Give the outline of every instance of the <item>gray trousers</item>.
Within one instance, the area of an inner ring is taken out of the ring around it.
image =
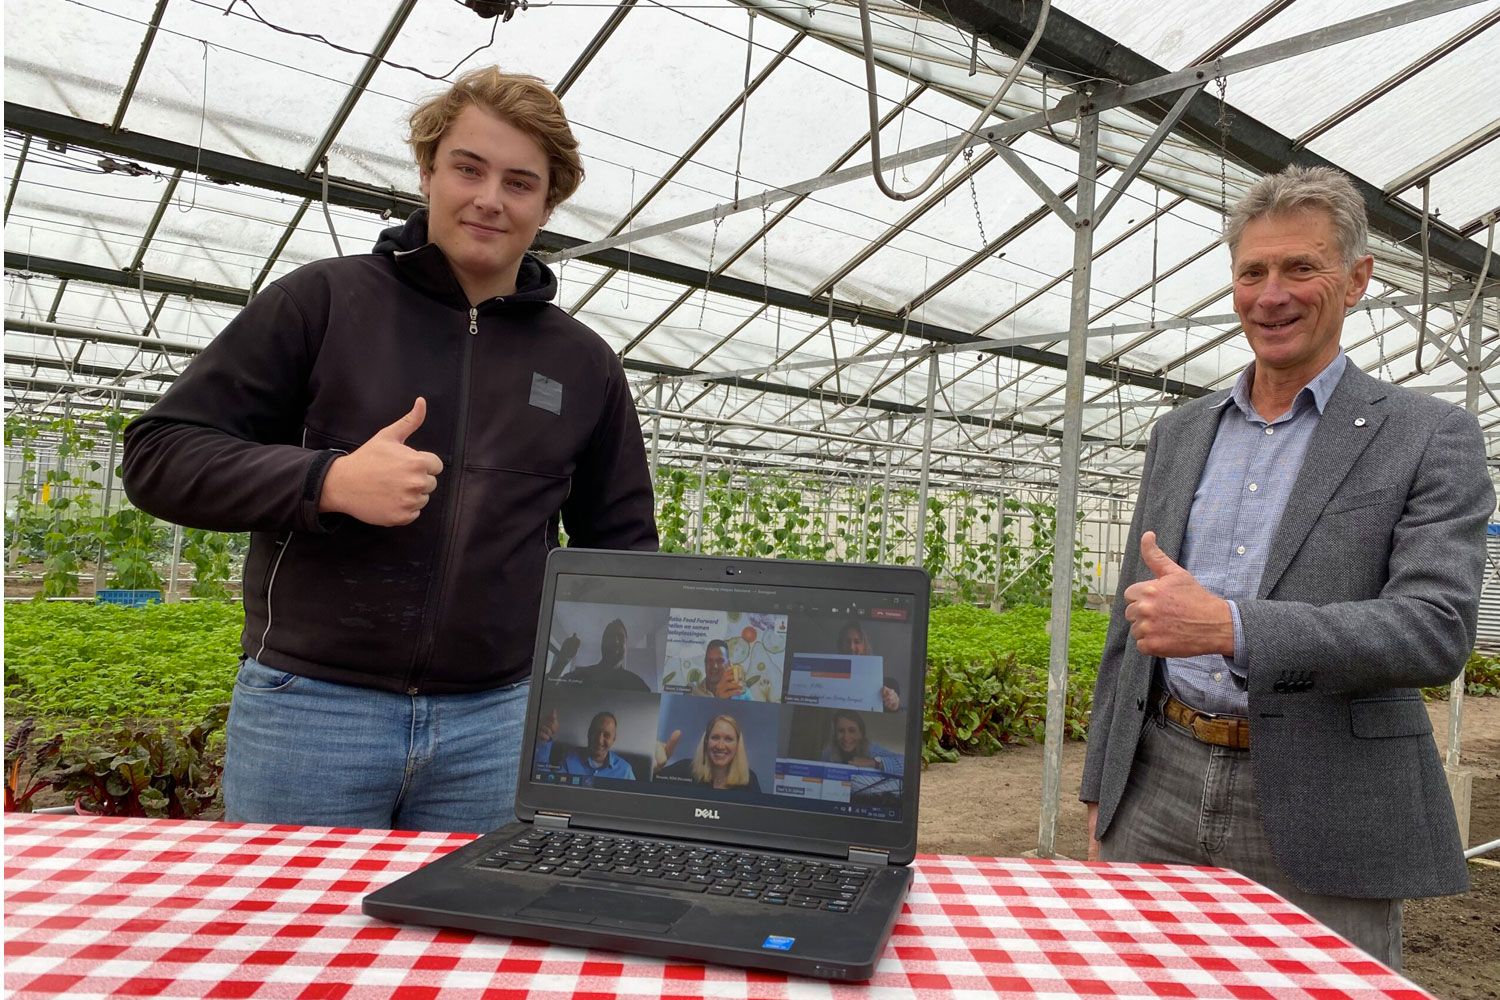
[[[1197,741],[1189,731],[1156,715],[1146,723],[1123,798],[1099,847],[1102,860],[1142,863],[1166,863],[1230,868],[1271,889],[1397,972],[1401,967],[1402,901],[1317,895],[1300,890],[1283,875],[1274,859],[1263,829],[1249,751],[1222,748]]]

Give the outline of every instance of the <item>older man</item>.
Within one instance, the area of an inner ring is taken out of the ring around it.
[[[1419,687],[1448,682],[1461,671],[1473,643],[1487,522],[1496,505],[1474,416],[1448,403],[1365,376],[1339,350],[1344,313],[1361,299],[1372,274],[1363,202],[1346,177],[1334,170],[1292,168],[1258,182],[1232,212],[1225,238],[1232,255],[1234,306],[1255,357],[1232,389],[1195,400],[1159,421],[1150,442],[1095,697],[1082,788],[1095,849],[1104,859],[1228,866],[1277,891],[1394,968],[1401,967],[1401,899],[1461,892],[1469,885],[1452,805]]]

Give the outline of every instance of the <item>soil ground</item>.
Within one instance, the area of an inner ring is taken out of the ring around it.
[[[1009,748],[993,757],[968,757],[952,764],[932,764],[922,775],[918,845],[921,852],[1013,856],[1037,849],[1044,747],[1033,745]],[[1442,1000],[1500,1000],[1500,851],[1492,852],[1490,862],[1470,862],[1472,889],[1465,895],[1407,902],[1404,923],[1404,974]],[[1469,698],[1464,701],[1461,743],[1462,766],[1474,771],[1469,838],[1471,847],[1500,838],[1500,698]],[[1064,746],[1057,852],[1072,858],[1086,857],[1086,812],[1078,798],[1085,744],[1071,741]],[[1428,706],[1439,748],[1446,753],[1449,704],[1435,701]]]

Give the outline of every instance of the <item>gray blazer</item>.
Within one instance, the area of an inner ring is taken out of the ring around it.
[[[1486,524],[1496,506],[1476,418],[1450,403],[1372,379],[1350,363],[1327,403],[1277,530],[1256,599],[1239,602],[1248,672],[1252,762],[1266,833],[1280,870],[1303,891],[1352,897],[1407,898],[1463,892],[1469,885],[1452,803],[1419,687],[1448,683],[1462,670],[1473,644],[1484,563]],[[1161,420],[1152,434],[1095,693],[1080,799],[1098,802],[1097,836],[1104,837],[1123,793],[1143,726],[1155,660],[1137,650],[1123,613],[1125,587],[1149,574],[1139,556],[1139,535],[1154,529],[1163,552],[1178,558],[1195,491],[1217,431],[1219,392],[1187,404]]]

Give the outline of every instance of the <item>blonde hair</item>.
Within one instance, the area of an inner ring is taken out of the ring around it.
[[[559,100],[537,76],[506,74],[493,66],[469,71],[458,78],[449,89],[418,106],[409,117],[410,134],[407,142],[421,171],[430,174],[434,167],[437,149],[441,139],[467,107],[475,106],[514,126],[538,143],[549,159],[549,173],[546,205],[551,209],[573,195],[585,176],[577,144]]]
[[[749,774],[748,755],[742,731],[736,719],[729,715],[719,715],[708,724],[693,758],[692,771],[694,780],[700,783],[711,783],[713,779],[713,769],[708,757],[707,748],[709,735],[714,727],[722,721],[726,723],[734,730],[737,741],[736,753],[729,766],[726,781],[728,787],[742,787],[749,784]]]

